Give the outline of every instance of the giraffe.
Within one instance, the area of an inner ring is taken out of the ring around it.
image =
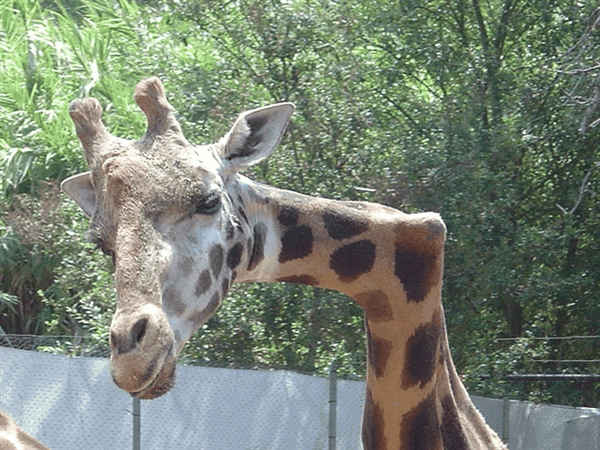
[[[45,446],[31,436],[18,426],[12,418],[8,414],[1,410],[0,411],[0,449],[5,450],[49,450],[49,448]]]
[[[160,80],[153,76],[137,84],[133,98],[147,118],[147,130],[139,141],[130,141],[110,135],[101,121],[102,107],[94,98],[77,99],[69,107],[90,171],[67,178],[61,187],[90,218],[90,236],[104,252],[113,257],[117,307],[110,327],[111,373],[115,384],[132,395],[146,400],[165,394],[174,386],[177,355],[190,336],[216,311],[233,282],[291,282],[338,290],[348,295],[365,310],[368,362],[362,432],[364,449],[501,449],[506,448],[474,407],[454,367],[449,350],[441,298],[445,225],[436,213],[405,214],[393,208],[366,202],[349,202],[315,198],[255,182],[238,173],[268,156],[280,141],[295,108],[292,103],[281,103],[241,113],[231,129],[215,145],[193,146],[184,137]]]

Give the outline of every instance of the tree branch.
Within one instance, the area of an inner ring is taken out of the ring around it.
[[[426,134],[424,130],[411,116],[400,104],[395,101],[390,97],[382,90],[374,88],[375,93],[376,92],[390,103],[397,110],[405,116],[407,120],[411,123],[413,127],[421,136],[425,136]]]
[[[586,189],[586,186],[589,178],[596,169],[600,168],[600,162],[598,162],[588,171],[583,180],[581,185],[578,199],[572,209],[568,211],[560,205],[556,203],[556,205],[564,214],[568,215],[573,214],[581,202]]]
[[[589,105],[583,115],[580,127],[580,131],[583,135],[589,130],[591,118],[600,103],[600,78],[597,78],[593,88],[593,95],[589,102]]]

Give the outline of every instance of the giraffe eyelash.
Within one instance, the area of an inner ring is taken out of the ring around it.
[[[215,214],[219,210],[221,206],[221,197],[220,193],[213,193],[204,198],[196,204],[195,211],[196,214],[209,215]]]
[[[94,245],[94,251],[101,250],[104,255],[114,257],[114,252],[107,247],[103,239],[98,233],[90,232],[88,240]]]

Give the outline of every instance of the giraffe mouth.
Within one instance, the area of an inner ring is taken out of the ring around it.
[[[110,370],[113,380],[118,387],[133,396],[142,399],[151,399],[164,395],[174,386],[177,357],[174,338],[166,318],[158,305],[148,304],[138,310],[115,313],[111,326],[110,341],[111,347]]]
[[[173,346],[171,346],[164,360],[161,368],[156,373],[148,385],[139,391],[130,392],[130,396],[147,400],[159,397],[167,393],[174,387],[176,378],[176,364],[177,358],[173,350]]]

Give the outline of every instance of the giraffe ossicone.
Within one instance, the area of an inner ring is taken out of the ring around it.
[[[390,207],[364,202],[347,202],[314,198],[260,184],[243,176],[239,172],[267,157],[279,143],[295,108],[287,102],[243,112],[223,138],[213,145],[193,146],[185,139],[158,77],[139,82],[133,97],[148,119],[147,131],[138,142],[113,137],[102,124],[100,103],[89,98],[72,102],[70,110],[90,171],[65,180],[62,186],[90,218],[90,234],[114,260],[117,307],[110,329],[111,373],[116,384],[136,397],[150,399],[167,393],[174,385],[177,354],[192,334],[217,310],[233,282],[263,281],[300,283],[338,290],[353,298],[365,311],[368,348],[367,392],[363,420],[364,449],[498,449],[505,448],[472,404],[456,372],[450,356],[441,301],[445,225],[436,213],[405,214]]]

